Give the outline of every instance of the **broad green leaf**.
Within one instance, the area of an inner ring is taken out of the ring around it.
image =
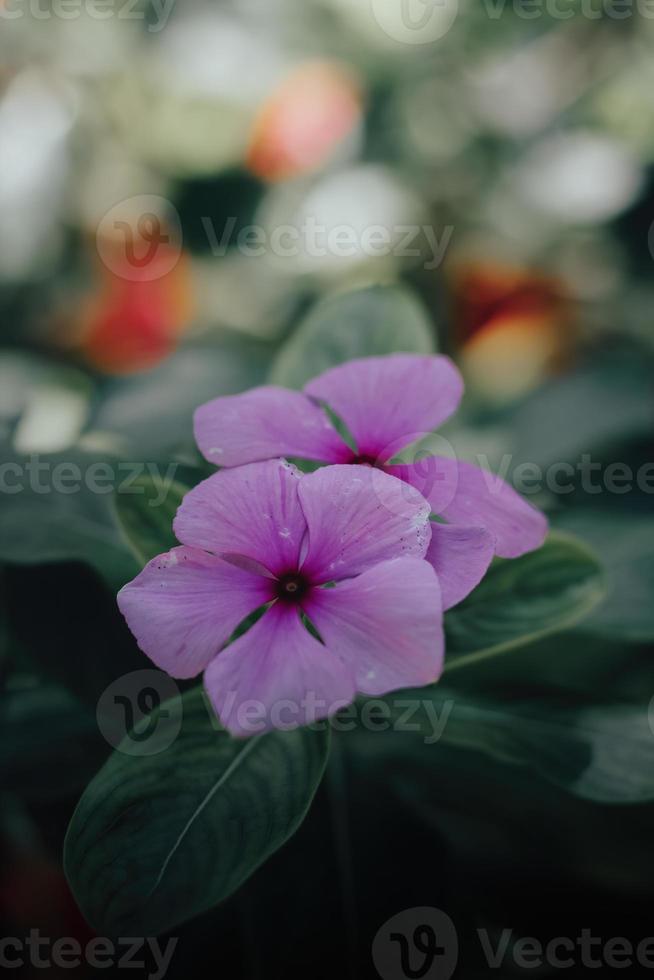
[[[630,642],[649,642],[654,638],[654,517],[645,513],[587,508],[579,508],[558,515],[557,525],[576,534],[596,551],[606,568],[608,588],[606,599],[581,626],[582,631],[597,634],[604,638],[620,639]]]
[[[599,703],[614,701],[638,701],[646,690],[654,690],[654,660],[647,649],[622,641],[613,640],[588,632],[586,626],[593,618],[593,613],[578,626],[563,632],[549,635],[526,646],[516,647],[497,657],[490,657],[474,664],[474,669],[456,671],[447,677],[458,691],[487,697],[520,695],[523,691],[538,692],[547,696],[551,692],[559,696],[589,699]]]
[[[300,389],[308,380],[329,368],[355,358],[403,352],[429,354],[434,352],[434,333],[426,312],[417,299],[407,289],[395,287],[374,287],[328,297],[317,304],[279,353],[272,367],[270,379],[272,383]]]
[[[453,671],[567,628],[575,624],[594,609],[605,593],[602,569],[594,555],[584,544],[572,537],[553,531],[540,549],[513,560],[497,559],[478,588],[462,603],[446,615],[447,650],[446,671]]]
[[[231,894],[296,831],[305,816],[324,771],[328,753],[329,733],[304,728],[289,732],[275,732],[238,741],[220,729],[199,688],[174,701],[168,702],[150,717],[156,725],[147,749],[155,754],[138,757],[118,749],[87,788],[73,816],[65,844],[65,870],[78,903],[90,923],[104,935],[151,935],[161,933],[208,909]]]
[[[40,803],[74,797],[78,794],[107,755],[107,748],[98,731],[94,713],[59,685],[49,683],[35,684],[33,678],[14,676],[3,693],[0,705],[0,779],[5,790],[20,795],[23,799]]]
[[[4,423],[0,436],[2,506],[0,510],[0,560],[20,564],[73,560],[80,560],[92,565],[114,586],[120,586],[134,571],[134,561],[120,538],[109,511],[107,495],[117,474],[117,461],[108,454],[82,448],[79,438],[92,408],[92,384],[83,372],[31,354],[5,351],[0,353],[0,387]]]
[[[146,461],[188,457],[196,451],[193,435],[193,412],[199,405],[218,396],[234,394],[264,382],[269,356],[267,346],[243,338],[222,335],[215,344],[203,346],[185,346],[148,372],[106,381],[92,425],[91,438],[108,438],[117,443],[122,458]]]
[[[0,455],[11,469],[5,475],[8,490],[2,494],[2,506],[0,510],[0,561],[22,565],[81,560],[94,567],[113,588],[118,588],[136,573],[137,567],[116,526],[110,507],[112,488],[125,477],[120,463],[114,459],[74,448],[58,454],[20,455],[0,439]]]
[[[140,563],[144,565],[154,557],[178,545],[172,529],[173,520],[185,494],[190,488],[176,481],[167,481],[144,474],[129,487],[129,493],[115,493],[114,501],[117,520],[131,549]]]
[[[502,763],[528,767],[575,796],[601,803],[630,804],[654,801],[654,716],[647,704],[599,704],[569,705],[549,704],[542,700],[495,701],[466,697],[438,688],[406,692],[420,707],[411,718],[420,724],[422,736],[434,740],[435,718],[441,732],[438,745],[431,746],[435,753],[442,744],[477,752]],[[431,705],[432,711],[425,710],[426,701]]]
[[[649,842],[653,804],[627,805],[599,805],[544,778],[532,761],[520,766],[503,764],[484,752],[463,750],[442,741],[437,745],[424,744],[419,737],[369,734],[356,758],[356,771],[351,783],[369,780],[369,795],[380,786],[390,800],[397,794],[405,803],[407,827],[415,816],[424,822],[421,834],[416,827],[413,832],[419,843],[415,861],[420,868],[430,850],[429,841],[446,839],[440,865],[436,854],[431,862],[443,867],[474,869],[475,880],[494,894],[497,881],[530,879],[530,887],[535,894],[556,880],[557,897],[567,903],[573,921],[580,895],[612,895],[617,880],[626,891],[642,888],[642,883],[651,880],[654,868]],[[502,913],[505,922],[520,911],[511,898]],[[343,736],[356,749],[360,740]],[[613,796],[614,804],[629,802]],[[492,914],[497,922],[497,905]],[[644,767],[640,775],[649,778]]]
[[[582,454],[595,453],[599,448],[650,434],[654,400],[651,382],[651,364],[637,352],[617,349],[591,357],[577,369],[540,388],[516,408],[512,420],[514,462],[527,461],[544,465],[562,461],[577,462]]]
[[[69,562],[26,566],[8,566],[5,571],[5,585],[7,593],[7,624],[13,662],[18,660],[24,668],[65,686],[67,690],[94,709],[104,690],[119,677],[149,666],[149,661],[139,649],[117,606],[115,592],[91,569],[82,564]],[[133,562],[132,576],[138,572],[138,564]]]

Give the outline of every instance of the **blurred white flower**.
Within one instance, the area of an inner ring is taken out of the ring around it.
[[[0,277],[7,279],[30,278],[38,259],[46,255],[53,243],[56,220],[60,213],[68,166],[67,138],[74,120],[74,112],[69,100],[48,84],[48,80],[35,71],[26,71],[15,78],[0,102],[0,250]]]
[[[635,200],[643,185],[642,168],[623,145],[608,138],[588,132],[576,131],[545,138],[533,145],[515,169],[513,179],[516,190],[529,204],[562,222],[573,223],[595,223],[609,220],[624,210]]]
[[[389,271],[398,266],[402,257],[396,250],[409,231],[413,232],[412,246],[418,238],[423,205],[414,194],[389,168],[377,165],[361,165],[327,175],[308,188],[305,182],[282,185],[270,192],[264,201],[257,219],[265,231],[266,249],[271,261],[291,274],[310,274],[329,277],[346,275],[361,265]]]

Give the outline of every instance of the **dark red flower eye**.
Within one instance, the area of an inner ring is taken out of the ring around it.
[[[290,602],[297,602],[306,592],[308,587],[308,583],[304,577],[298,572],[294,572],[283,575],[279,578],[277,584],[277,595],[280,600]]]

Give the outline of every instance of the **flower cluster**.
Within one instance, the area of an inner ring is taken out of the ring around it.
[[[311,723],[351,702],[357,694],[379,695],[397,688],[426,685],[439,677],[443,663],[443,612],[465,597],[481,580],[494,554],[511,558],[541,545],[547,529],[546,519],[503,482],[468,464],[440,456],[410,464],[392,463],[399,451],[437,428],[457,407],[464,387],[455,366],[444,357],[394,355],[348,362],[311,381],[302,393],[271,386],[219,399],[197,409],[195,435],[203,455],[223,468],[186,495],[173,525],[181,546],[151,561],[119,594],[119,606],[142,650],[172,677],[189,678],[204,672],[205,688],[224,726],[237,737],[252,733],[253,711],[258,729]],[[286,460],[293,458],[324,462],[325,466],[304,475]]]

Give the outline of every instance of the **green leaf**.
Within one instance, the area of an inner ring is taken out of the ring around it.
[[[200,346],[186,345],[149,371],[110,380],[105,383],[93,424],[91,436],[108,438],[119,447],[121,458],[146,461],[193,457],[196,450],[193,437],[193,414],[198,405],[222,395],[231,395],[264,382],[270,354],[267,345],[224,333],[213,343]]]
[[[0,561],[22,565],[29,565],[66,561],[82,561],[94,567],[114,589],[120,588],[138,569],[115,524],[110,505],[112,473],[114,480],[120,472],[120,464],[110,457],[73,448],[62,453],[23,455],[17,454],[10,445],[0,440],[0,457],[10,462],[12,471],[7,480],[12,489],[4,494],[0,511]],[[91,477],[102,488],[96,492],[92,490]],[[109,478],[103,475],[105,470],[110,474]]]
[[[99,734],[94,713],[57,684],[35,684],[32,678],[15,676],[3,692],[0,708],[0,779],[4,788],[28,801],[41,803],[64,799],[74,799],[106,756],[108,747]]]
[[[574,796],[600,803],[633,804],[654,800],[654,735],[652,711],[644,704],[598,704],[574,706],[547,703],[543,700],[496,702],[485,699],[464,698],[442,689],[426,689],[409,692],[423,708],[426,700],[431,704],[432,711],[418,710],[413,717],[419,722],[423,736],[434,740],[434,718],[439,718],[443,733],[435,752],[442,745],[473,751],[505,764],[527,767]]]
[[[597,552],[606,567],[608,588],[606,599],[583,624],[582,631],[629,642],[649,642],[654,640],[654,604],[652,597],[654,590],[654,517],[644,513],[588,508],[581,508],[562,513],[557,519],[557,525],[576,534]]]
[[[12,659],[18,661],[24,668],[63,685],[78,698],[95,709],[103,691],[119,677],[148,666],[149,662],[138,647],[117,607],[115,593],[93,570],[79,563],[49,563],[35,566],[7,566],[5,570],[5,586],[7,594],[7,626],[12,647]],[[138,570],[138,563],[132,562],[134,576]]]
[[[559,533],[551,533],[542,548],[510,561],[498,558],[478,588],[462,603],[446,615],[447,650],[446,671],[456,670],[568,628],[589,614],[605,595],[604,579],[601,566],[591,551],[575,538]]]
[[[272,383],[300,389],[308,380],[329,368],[355,358],[403,352],[429,354],[434,352],[434,333],[426,311],[408,289],[393,287],[375,287],[329,297],[318,303],[281,350],[273,364],[270,379]]]
[[[155,726],[146,756],[131,755],[128,741],[122,744],[87,788],[73,816],[65,844],[65,870],[76,898],[88,921],[104,935],[152,935],[167,931],[228,897],[297,830],[307,812],[324,771],[329,749],[329,730],[319,732],[306,728],[288,732],[273,732],[244,741],[234,739],[218,726],[200,688],[164,705],[150,717]]]
[[[116,518],[126,540],[139,562],[144,565],[154,557],[178,545],[172,529],[173,520],[184,496],[188,491],[188,487],[176,481],[165,482],[150,475],[143,475],[132,483],[128,493],[115,493],[114,500]]]
[[[651,383],[651,364],[641,353],[617,348],[591,356],[578,369],[567,373],[537,390],[515,409],[512,420],[514,462],[527,461],[545,466],[560,461],[577,461],[581,454],[595,452],[602,447],[624,444],[625,440],[650,436],[654,402]]]
[[[654,662],[647,649],[594,635],[585,629],[593,614],[578,626],[543,638],[526,646],[517,647],[497,657],[491,657],[474,665],[474,669],[456,671],[447,678],[458,691],[488,697],[518,696],[526,691],[542,694],[588,699],[599,702],[640,700],[643,690],[654,690]]]

